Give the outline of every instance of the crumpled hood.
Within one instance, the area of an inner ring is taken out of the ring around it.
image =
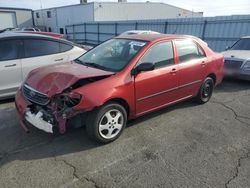
[[[226,51],[222,52],[222,53],[225,57],[226,58],[236,58],[246,60],[246,59],[250,59],[250,51],[246,50],[230,50]]]
[[[78,64],[73,61],[72,62],[54,65],[44,67],[33,70],[28,76],[25,83],[29,85],[31,87],[38,91],[48,95],[50,97],[56,94],[60,93],[65,89],[71,86],[79,80],[79,79],[90,78],[101,76],[105,76],[115,74],[112,72],[110,72]]]

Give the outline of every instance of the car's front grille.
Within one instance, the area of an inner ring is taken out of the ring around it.
[[[232,60],[225,60],[225,68],[230,69],[239,69],[241,66],[243,62],[244,61]]]
[[[26,99],[34,103],[41,105],[47,105],[49,102],[49,97],[47,95],[40,92],[36,90],[25,84],[24,84],[22,88],[23,93]]]

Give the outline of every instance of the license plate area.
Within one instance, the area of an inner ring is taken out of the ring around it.
[[[48,133],[53,133],[53,125],[49,122],[45,121],[43,118],[43,113],[40,111],[36,112],[38,113],[33,113],[29,110],[27,110],[25,116],[25,120],[35,127]]]

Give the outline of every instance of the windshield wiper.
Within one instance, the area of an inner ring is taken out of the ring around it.
[[[83,64],[83,62],[81,60],[77,59],[74,60],[74,61],[79,64]]]
[[[102,70],[111,71],[109,68],[105,67],[95,63],[87,62],[82,61],[78,59],[75,59],[74,61],[79,64],[91,67],[97,68]]]
[[[88,66],[100,69],[105,70],[109,69],[105,67],[95,63],[87,62],[82,62],[83,64]]]

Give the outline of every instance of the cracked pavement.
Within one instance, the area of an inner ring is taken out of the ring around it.
[[[197,105],[190,100],[144,116],[135,120],[130,121],[128,126],[118,140],[112,143],[105,145],[98,144],[88,139],[84,128],[70,130],[65,135],[53,136],[34,129],[28,135],[19,127],[14,107],[13,99],[0,102],[0,182],[1,188],[9,187],[13,188],[18,187],[32,188],[37,187],[81,187],[88,188],[95,187],[99,188],[106,187],[199,187],[221,187],[225,188],[242,187],[250,187],[250,82],[227,80],[216,88],[213,96],[210,102],[204,105]]]

